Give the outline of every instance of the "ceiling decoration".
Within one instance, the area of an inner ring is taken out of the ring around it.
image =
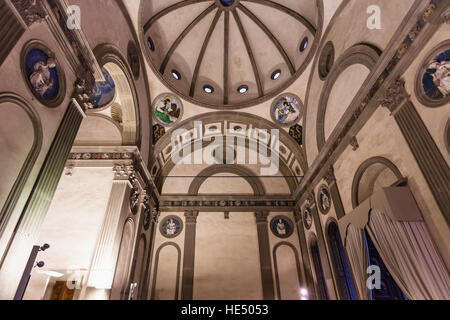
[[[216,109],[237,109],[255,105],[274,97],[282,92],[300,76],[312,59],[319,40],[316,36],[321,30],[322,16],[315,1],[307,0],[155,0],[142,2],[141,15],[143,38],[146,44],[145,53],[153,70],[169,88],[185,99],[198,105]]]

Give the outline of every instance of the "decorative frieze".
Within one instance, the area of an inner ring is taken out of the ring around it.
[[[39,23],[44,21],[47,17],[47,15],[42,4],[43,0],[11,0],[11,2],[14,6],[20,15],[27,26],[30,27],[34,23]]]
[[[410,96],[407,92],[405,86],[405,80],[401,78],[398,79],[386,90],[384,98],[381,102],[382,106],[390,110],[390,112],[394,114],[396,112],[409,100]]]

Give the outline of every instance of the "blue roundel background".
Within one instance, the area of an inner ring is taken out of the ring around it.
[[[27,80],[30,84],[30,77],[34,71],[34,66],[37,62],[42,61],[46,63],[49,58],[46,53],[39,49],[33,49],[28,52],[25,58],[25,71],[27,76]],[[60,88],[59,76],[56,68],[50,68],[50,79],[53,80],[53,86],[46,91],[42,97],[43,99],[48,100],[52,100],[57,98]]]
[[[94,105],[94,109],[102,108],[106,106],[112,102],[115,96],[115,89],[116,91],[115,83],[108,71],[104,68],[102,68],[102,72],[104,77],[107,81],[101,82],[97,81],[94,86],[94,97],[95,101]]]
[[[428,68],[425,73],[422,81],[425,94],[430,98],[434,100],[439,100],[445,98],[441,91],[439,90],[434,81],[433,76],[436,72],[437,71],[435,68],[431,68],[431,66],[428,66]],[[438,55],[434,60],[440,63],[446,61],[450,61],[450,50],[446,50],[446,51]]]

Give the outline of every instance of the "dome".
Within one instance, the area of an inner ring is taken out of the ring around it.
[[[300,76],[311,60],[318,43],[322,20],[315,1],[302,0],[153,0],[143,2],[141,10],[142,34],[146,43],[145,54],[151,66],[167,87],[185,99],[195,104],[215,109],[239,109],[259,104],[280,94]]]

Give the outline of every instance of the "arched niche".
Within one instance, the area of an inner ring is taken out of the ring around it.
[[[23,98],[11,93],[2,93],[0,96],[0,147],[2,151],[2,156],[0,160],[0,236],[2,235],[20,197],[42,147],[43,133],[41,123],[38,114],[28,104]]]
[[[318,148],[320,150],[339,122],[367,77],[376,64],[382,51],[369,44],[358,44],[345,51],[342,55],[334,64],[332,69],[327,77],[321,93],[317,115],[316,136]]]
[[[129,278],[133,244],[134,238],[134,232],[135,228],[133,219],[128,219],[125,224],[123,229],[122,238],[119,251],[114,278],[111,294],[111,300],[123,300],[129,298],[125,296],[129,288],[128,278]]]
[[[159,247],[156,252],[154,266],[151,295],[151,300],[178,300],[180,285],[181,255],[181,249],[175,242],[166,242]]]
[[[90,116],[100,114],[109,117],[114,124],[121,129],[122,141],[121,145],[135,145],[140,146],[141,141],[140,134],[140,124],[139,101],[134,80],[133,72],[126,59],[116,47],[109,44],[103,44],[98,46],[94,49],[94,53],[100,66],[106,70],[114,81],[116,93],[113,101],[109,104],[99,109],[95,109],[87,111],[87,120]]]
[[[381,157],[375,157],[367,160],[363,163],[361,165],[358,169],[353,180],[352,187],[352,200],[353,208],[356,208],[361,203],[377,191],[384,187],[388,187],[398,183],[403,180],[403,176],[397,167],[388,159]]]
[[[297,249],[290,242],[279,242],[273,249],[274,270],[275,274],[277,295],[279,300],[300,300],[301,280],[301,268],[299,255]]]

